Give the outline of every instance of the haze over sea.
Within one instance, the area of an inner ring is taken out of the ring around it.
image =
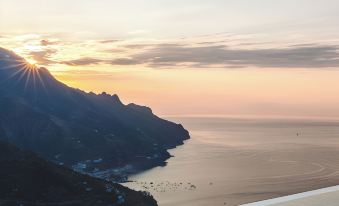
[[[173,156],[165,167],[158,167],[130,177],[133,182],[124,184],[134,189],[149,191],[155,198],[161,206],[200,206],[235,205],[297,193],[339,184],[339,121],[335,120],[313,119],[285,119],[271,118],[267,119],[251,118],[207,117],[169,117],[168,119],[182,123],[190,131],[191,137],[184,145],[169,151]]]

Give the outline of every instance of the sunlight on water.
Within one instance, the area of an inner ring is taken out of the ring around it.
[[[170,151],[174,157],[169,159],[167,167],[158,167],[131,177],[134,182],[125,184],[132,188],[151,192],[157,200],[161,206],[184,205],[200,206],[207,205],[236,205],[320,188],[339,184],[339,122],[322,120],[316,121],[307,120],[251,119],[194,117],[172,118],[171,120],[182,123],[190,131],[191,137],[184,145]]]

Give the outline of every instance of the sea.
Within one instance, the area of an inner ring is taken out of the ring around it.
[[[339,121],[331,119],[299,118],[265,118],[243,117],[185,116],[173,116],[166,119],[182,124],[189,130],[191,138],[182,145],[168,151],[174,156],[167,160],[167,166],[157,167],[128,177],[130,181],[123,184],[128,187],[137,190],[149,192],[157,201],[160,206],[213,206],[224,205],[233,206],[307,191],[332,186],[339,184]]]

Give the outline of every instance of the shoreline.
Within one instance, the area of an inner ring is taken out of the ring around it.
[[[71,166],[71,169],[77,172],[108,181],[119,184],[129,182],[129,177],[146,171],[158,167],[163,167],[167,165],[167,160],[173,157],[169,152],[169,150],[174,149],[185,144],[185,142],[191,138],[189,137],[181,142],[174,145],[169,145],[163,150],[158,153],[155,153],[150,156],[143,156],[135,157],[139,160],[136,159],[128,161],[123,165],[117,167],[97,169],[100,164],[95,164],[90,161],[79,162]]]

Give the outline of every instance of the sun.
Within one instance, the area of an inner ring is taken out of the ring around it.
[[[28,64],[36,66],[38,63],[29,53],[31,52],[40,51],[38,47],[36,47],[28,45],[24,45],[23,47],[19,48],[17,48],[13,49],[14,52],[24,57],[25,60]]]
[[[30,58],[26,58],[26,61],[31,65],[36,65],[37,64],[37,60],[36,62],[35,60]]]

